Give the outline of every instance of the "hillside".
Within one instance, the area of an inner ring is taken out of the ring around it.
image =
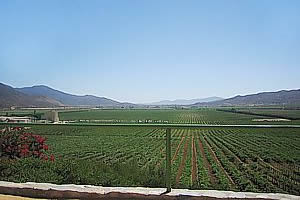
[[[23,107],[53,107],[62,106],[62,103],[59,102],[50,98],[41,96],[34,96],[25,94],[14,89],[13,87],[0,83],[0,108],[7,108],[12,106]]]
[[[214,101],[223,100],[223,98],[217,97],[207,97],[209,98],[197,99],[183,99],[169,100],[165,100],[157,102],[150,103],[150,105],[188,105],[197,103],[210,102]]]
[[[200,102],[192,105],[195,106],[233,106],[254,105],[282,105],[299,104],[300,102],[300,89],[296,90],[284,90],[276,92],[266,92],[248,95],[242,96],[239,95],[232,98],[230,98],[218,101],[206,103],[202,103]]]
[[[91,95],[86,95],[82,96],[70,94],[53,89],[47,86],[41,85],[37,86],[28,87],[20,88],[16,88],[17,91],[24,93],[28,95],[43,96],[45,96],[49,98],[54,99],[60,102],[65,105],[72,106],[118,106],[122,105],[121,103],[104,97],[99,97]]]

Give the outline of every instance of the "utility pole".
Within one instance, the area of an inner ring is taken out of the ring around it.
[[[166,130],[166,182],[167,192],[171,192],[171,130],[172,129],[168,128]]]

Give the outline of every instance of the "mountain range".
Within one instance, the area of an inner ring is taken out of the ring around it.
[[[296,90],[283,90],[275,92],[265,92],[254,94],[247,95],[243,96],[239,95],[234,97],[222,100],[212,102],[198,103],[192,105],[194,106],[210,106],[214,107],[219,106],[236,106],[257,105],[288,105],[295,104],[300,105],[300,89]]]
[[[184,99],[169,100],[165,100],[151,103],[148,105],[189,105],[197,103],[210,102],[221,100],[223,100],[223,98],[219,97],[207,97],[209,98],[195,99],[188,99],[190,100]]]
[[[98,106],[103,107],[148,107],[145,105],[140,105],[129,103],[123,103],[108,98],[89,95],[76,95],[70,94],[42,85],[34,86],[30,87],[16,88],[0,83],[0,108],[8,108],[13,106],[18,107],[48,107],[71,106],[87,106],[94,107]],[[172,101],[168,100],[153,103],[147,105],[158,105],[162,106],[167,105],[182,105],[199,107],[212,106],[210,107],[225,106],[235,106],[258,105],[272,105],[295,104],[300,105],[300,89],[296,90],[283,90],[276,92],[265,92],[241,96],[239,95],[231,98],[225,99],[218,97],[211,97],[203,99],[192,99],[190,100],[180,99]]]
[[[14,106],[25,107],[55,107],[64,105],[60,102],[56,100],[49,98],[45,96],[36,96],[25,94],[14,89],[13,87],[0,83],[0,108],[6,108]]]
[[[14,106],[17,107],[48,107],[71,106],[89,106],[94,107],[98,106],[109,107],[131,107],[135,104],[127,103],[123,103],[110,99],[103,97],[99,97],[91,95],[76,95],[70,94],[56,90],[47,86],[41,85],[29,87],[18,88],[14,88],[10,86],[0,83],[0,108],[6,108]]]
[[[24,93],[28,95],[37,96],[45,96],[49,98],[54,99],[60,102],[64,105],[69,106],[118,106],[122,103],[103,97],[99,97],[91,95],[82,95],[84,96],[70,94],[53,89],[47,86],[41,85],[37,85],[39,86],[26,87],[20,88],[16,88],[17,91]]]

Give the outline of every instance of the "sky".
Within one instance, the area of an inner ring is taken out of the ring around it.
[[[75,94],[90,94],[111,98],[122,102],[145,103],[168,99],[189,99],[216,96],[227,98],[239,94],[243,95],[265,91],[275,91],[285,89],[300,89],[300,0],[206,0],[185,1],[179,0],[80,0],[25,0],[1,0],[0,5],[0,82],[16,87],[39,85],[47,85],[56,89]]]

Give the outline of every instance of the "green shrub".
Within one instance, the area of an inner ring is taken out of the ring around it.
[[[26,158],[17,160],[5,159],[0,160],[0,179],[4,181],[21,182],[43,182],[61,184],[84,184],[108,186],[136,186],[159,187],[164,187],[164,174],[162,169],[158,169],[150,166],[143,169],[139,167],[135,162],[114,164],[115,165],[109,165],[101,162],[95,163],[95,161],[58,159],[54,162],[50,162],[34,158]]]

